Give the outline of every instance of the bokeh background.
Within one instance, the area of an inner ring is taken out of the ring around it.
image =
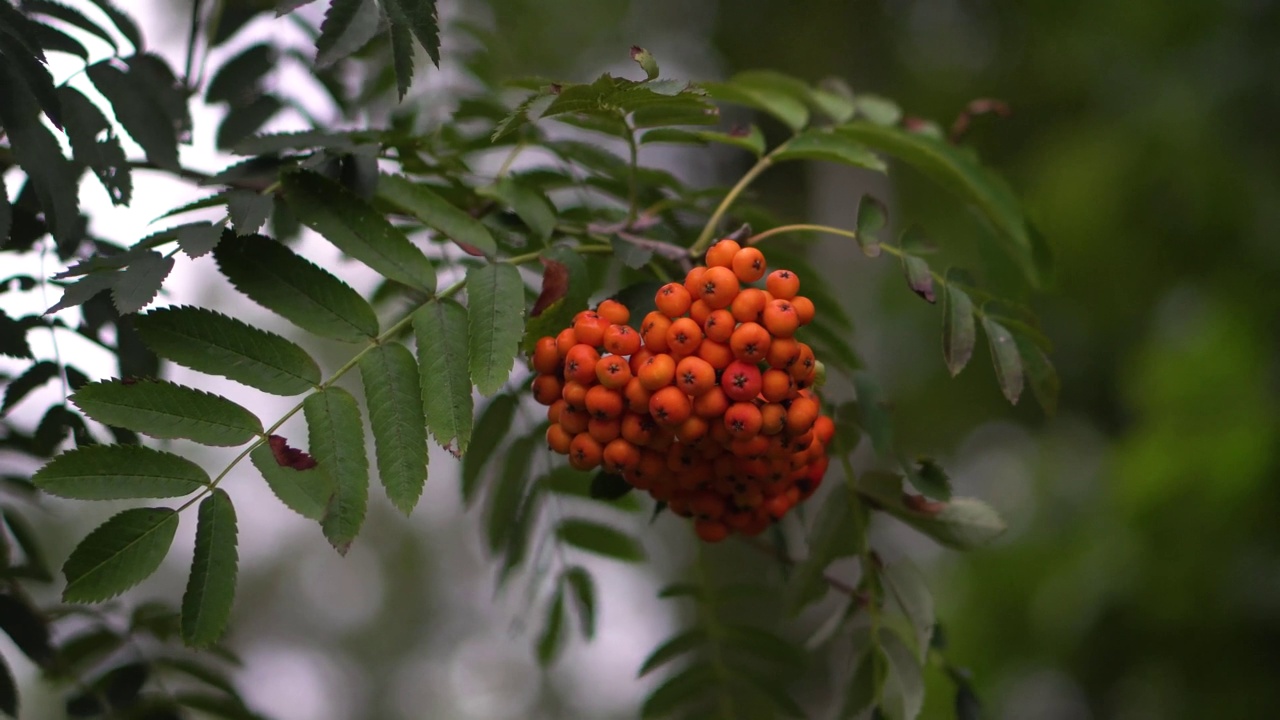
[[[465,17],[491,26],[501,40],[493,58],[502,73],[586,80],[604,70],[626,71],[626,49],[634,43],[651,49],[669,75],[715,80],[745,69],[772,68],[814,81],[829,74],[900,102],[907,113],[948,122],[975,97],[1005,100],[1013,114],[976,119],[968,137],[987,162],[1008,176],[1057,254],[1055,284],[1033,296],[997,266],[990,282],[1038,309],[1063,383],[1059,411],[1049,419],[1027,398],[1015,408],[1003,401],[985,356],[951,380],[941,360],[938,312],[907,291],[891,259],[869,260],[833,239],[811,245],[857,323],[857,347],[888,391],[904,446],[940,459],[963,494],[981,496],[1004,513],[1011,531],[992,548],[964,555],[942,550],[885,520],[874,528],[875,543],[891,558],[908,557],[926,571],[954,663],[970,668],[987,717],[1009,719],[1267,718],[1280,712],[1280,291],[1280,80],[1280,3],[1268,0],[1169,3],[1152,0],[1000,3],[984,0],[719,0],[491,0],[442,4],[445,23]],[[440,453],[421,507],[408,521],[378,500],[367,530],[345,560],[334,555],[309,523],[289,515],[248,472],[228,484],[241,509],[243,565],[232,638],[247,660],[239,682],[259,709],[282,720],[378,718],[628,718],[655,678],[632,679],[645,654],[679,625],[687,608],[652,598],[657,587],[686,573],[694,551],[687,527],[663,520],[644,532],[654,563],[640,570],[592,563],[601,587],[600,637],[588,645],[576,640],[556,668],[540,671],[530,650],[541,620],[527,608],[539,598],[536,581],[494,592],[495,569],[481,552],[476,517],[461,512],[452,462]],[[928,183],[902,167],[892,181],[806,163],[764,176],[755,193],[784,217],[850,225],[858,196],[870,190],[888,201],[895,221],[920,221],[956,262],[976,262],[973,218]],[[138,180],[140,208],[95,218],[103,235],[131,243],[157,214],[195,195],[156,180]],[[138,15],[161,52],[180,58],[186,3],[140,2]],[[692,151],[652,156],[687,176],[731,181],[747,167],[733,154]],[[209,263],[192,262],[174,275],[174,301],[235,302]],[[843,668],[831,652],[800,691],[814,717],[826,717]],[[163,573],[138,589],[135,598],[180,595],[190,528]],[[59,558],[92,521],[80,506],[49,504],[68,527],[49,543]],[[197,118],[197,143],[183,161],[214,169],[211,110]],[[758,572],[767,557],[716,548],[711,562],[729,574]],[[933,671],[925,717],[951,717],[949,683]],[[58,707],[27,674],[29,718]],[[459,72],[446,51],[445,68],[430,82],[436,99]],[[245,37],[287,32],[267,15]],[[803,638],[805,621],[768,623]],[[358,270],[341,265],[343,276],[360,286]]]

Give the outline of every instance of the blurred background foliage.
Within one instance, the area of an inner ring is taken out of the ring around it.
[[[690,3],[673,0],[491,0],[441,6],[445,21],[469,17],[496,30],[495,73],[587,80],[604,70],[628,72],[625,48],[638,43],[653,52],[670,76],[713,80],[746,69],[771,68],[810,80],[839,75],[856,90],[892,96],[911,114],[947,121],[977,97],[1001,98],[1012,116],[975,118],[968,137],[988,163],[1009,177],[1056,252],[1056,280],[1047,292],[1028,297],[1053,342],[1063,387],[1058,414],[1047,419],[1029,399],[1012,411],[1001,398],[988,362],[975,362],[956,379],[947,377],[937,340],[938,313],[906,291],[892,259],[869,260],[831,238],[812,245],[858,324],[858,346],[892,399],[903,444],[944,461],[962,494],[981,496],[1002,510],[1012,529],[996,547],[964,555],[937,549],[901,527],[876,527],[876,546],[921,564],[934,591],[951,661],[971,669],[988,718],[1266,718],[1280,708],[1280,529],[1275,509],[1280,506],[1280,331],[1280,172],[1280,84],[1280,4],[1272,0],[1166,3],[1153,0],[997,3],[989,0],[726,0]],[[521,588],[496,597],[473,519],[460,515],[446,457],[434,457],[426,507],[408,524],[383,505],[349,558],[339,560],[299,524],[246,531],[246,559],[231,642],[245,649],[248,697],[281,717],[454,717],[631,717],[638,696],[629,676],[674,618],[658,601],[624,607],[618,598],[649,596],[691,560],[685,536],[659,521],[650,538],[654,578],[602,574],[601,635],[592,646],[576,645],[550,680],[534,672]],[[919,221],[932,229],[948,260],[973,264],[975,221],[904,167],[892,183],[817,165],[792,164],[766,174],[754,193],[785,217],[851,225],[857,197],[869,190],[889,201],[895,222]],[[692,151],[664,157],[686,174],[732,182],[746,167],[738,155]],[[948,680],[932,671],[926,718],[953,717]],[[725,574],[750,574],[768,559],[732,549],[714,557]],[[144,16],[151,37],[182,36],[183,13]],[[807,707],[819,708],[840,668],[815,667]],[[443,74],[457,73],[455,49],[466,39],[446,32]],[[171,596],[181,588],[181,567],[146,589]],[[73,532],[49,542],[50,557],[65,557]],[[986,280],[1016,294],[1015,280],[996,273]],[[606,629],[622,621],[638,624],[619,638]]]

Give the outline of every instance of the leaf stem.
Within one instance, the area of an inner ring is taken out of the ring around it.
[[[738,181],[730,190],[722,200],[704,226],[693,246],[689,250],[690,255],[697,256],[704,252],[711,243],[716,229],[729,208],[753,181],[773,164],[775,155],[787,147],[789,141],[781,144],[771,151],[760,158]]]
[[[629,151],[629,200],[625,224],[629,228],[637,217],[638,207],[638,146],[635,135],[635,129],[625,116],[621,119],[626,130],[626,139]]]

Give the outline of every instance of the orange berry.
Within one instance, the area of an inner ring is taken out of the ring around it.
[[[548,427],[546,434],[546,438],[548,446],[551,450],[559,454],[565,455],[569,453],[573,435],[569,434],[560,424],[553,424]]]
[[[690,415],[678,426],[675,429],[676,436],[679,441],[687,445],[692,445],[706,436],[709,430],[709,425],[706,419],[695,415]]]
[[[555,341],[559,357],[562,361],[571,349],[578,344],[575,332],[571,326],[561,331],[556,337]]]
[[[643,412],[628,412],[622,416],[620,426],[621,436],[633,444],[640,447],[648,446],[653,439],[654,431],[657,427],[647,409]]]
[[[728,308],[737,322],[761,322],[763,310],[770,299],[766,292],[757,288],[742,288]]]
[[[816,309],[812,300],[804,296],[797,296],[791,299],[791,303],[795,309],[801,325],[808,325],[814,318],[816,314]]]
[[[700,327],[703,326],[709,317],[713,309],[703,300],[696,300],[690,305],[689,315]]]
[[[592,418],[588,423],[588,434],[603,445],[619,437],[621,430],[621,421],[617,418],[606,419],[596,418]]]
[[[653,392],[671,384],[674,379],[676,370],[676,361],[668,354],[658,354],[651,357],[641,368],[637,375],[644,389]]]
[[[794,436],[799,436],[809,431],[812,427],[820,414],[821,408],[816,400],[806,397],[801,397],[793,400],[787,411],[786,430]]]
[[[766,263],[763,253],[756,248],[747,247],[739,250],[732,258],[731,266],[735,274],[742,283],[754,282],[764,277],[766,270]]]
[[[734,257],[741,250],[741,245],[733,239],[725,238],[718,241],[708,248],[705,255],[705,263],[708,268],[721,267],[730,268]]]
[[[722,516],[726,509],[726,503],[724,497],[709,490],[700,490],[693,493],[690,499],[690,509],[694,515],[701,519],[708,520],[713,520]]]
[[[647,347],[642,346],[639,350],[631,354],[629,361],[633,376],[637,374],[639,370],[649,358],[656,354]]]
[[[702,278],[707,268],[704,266],[698,266],[691,269],[687,274],[683,284],[690,294],[690,298],[696,298],[702,282]]]
[[[728,364],[734,360],[734,355],[730,346],[726,343],[713,341],[705,339],[698,347],[697,356],[707,362],[716,370],[723,370]]]
[[[590,418],[585,409],[577,409],[567,405],[560,414],[558,422],[566,431],[572,434],[585,433],[587,430]]]
[[[579,344],[570,350],[565,359],[565,378],[569,381],[574,381],[588,386],[596,382],[596,365],[600,359],[599,353],[591,346],[584,344]]]
[[[796,362],[792,364],[789,370],[793,378],[797,381],[797,385],[802,388],[811,383],[813,375],[816,370],[816,359],[811,347],[802,341],[798,346]]]
[[[543,374],[535,377],[532,384],[532,393],[534,398],[538,403],[549,406],[562,398],[563,384],[560,379],[553,375]]]
[[[605,355],[598,360],[595,369],[597,379],[602,386],[611,389],[620,389],[626,386],[633,376],[629,363],[626,358],[619,355]]]
[[[770,445],[769,439],[760,433],[751,436],[734,438],[730,445],[730,450],[735,457],[745,459],[751,459],[763,457],[768,450]],[[757,462],[742,463],[738,470],[739,474],[745,478],[754,481],[764,477],[767,473],[767,467]]]
[[[749,402],[753,401],[762,388],[762,376],[757,366],[752,364],[736,360],[723,370],[721,385],[728,398],[736,402]]]
[[[703,339],[704,335],[700,326],[692,318],[679,318],[674,321],[666,333],[666,339],[672,353],[683,356],[693,354]]]
[[[779,403],[787,399],[795,388],[794,381],[788,372],[774,368],[770,368],[763,373],[761,394],[768,403]]]
[[[772,340],[770,333],[762,326],[754,322],[746,322],[739,326],[732,334],[729,343],[736,359],[755,364],[765,360]]]
[[[794,503],[786,494],[780,494],[768,498],[762,505],[769,515],[775,519],[780,519],[790,510]]]
[[[665,458],[657,453],[648,451],[642,451],[639,460],[635,466],[623,470],[623,476],[631,485],[641,490],[647,490],[652,487],[654,482],[666,474]]]
[[[798,276],[792,271],[782,269],[771,272],[766,279],[766,289],[777,299],[789,299],[794,297],[799,293],[800,282]]]
[[[562,391],[562,397],[566,403],[568,408],[575,410],[585,410],[585,404],[586,396],[591,386],[571,380],[564,384]]]
[[[760,433],[763,421],[761,411],[753,402],[736,402],[726,412],[724,416],[724,423],[730,434],[736,439],[747,439],[755,437]]]
[[[800,343],[793,338],[775,338],[771,342],[770,348],[767,354],[766,360],[770,367],[782,369],[789,369],[800,357]]]
[[[688,395],[695,397],[700,396],[716,386],[716,376],[715,369],[706,361],[694,356],[689,356],[680,360],[676,368],[675,385]]]
[[[623,304],[613,299],[606,299],[600,303],[596,310],[598,315],[613,324],[624,325],[629,321],[630,315],[630,310]]]
[[[603,335],[603,345],[607,351],[619,355],[630,355],[639,350],[642,344],[642,338],[636,330],[625,324],[612,324],[605,331]]]
[[[574,436],[570,444],[569,451],[570,464],[577,470],[590,470],[598,465],[602,457],[603,448],[600,443],[593,438],[587,433],[583,432]]]
[[[561,357],[558,350],[555,337],[541,337],[536,343],[532,358],[532,367],[536,372],[549,375],[554,374],[559,370]]]
[[[764,325],[772,336],[779,338],[792,337],[800,324],[799,316],[794,307],[789,300],[781,299],[776,299],[767,304],[763,312],[763,319]]]
[[[547,418],[550,423],[555,424],[559,422],[560,415],[567,405],[566,401],[561,398],[556,400],[548,407],[547,414]]]
[[[662,286],[657,292],[655,298],[655,305],[660,312],[670,318],[679,318],[688,311],[692,301],[689,291],[682,285],[674,282]]]
[[[643,413],[648,411],[648,403],[651,393],[643,384],[638,377],[633,376],[623,388],[623,395],[629,410],[638,413]]]
[[[593,311],[583,311],[578,313],[573,322],[573,328],[579,343],[593,347],[599,346],[603,339],[604,331],[610,324]]]
[[[734,272],[726,267],[709,267],[703,277],[701,299],[712,309],[718,309],[727,308],[739,293],[740,283]]]
[[[624,401],[620,391],[600,385],[596,385],[587,392],[585,404],[587,412],[594,418],[606,419],[620,417],[624,407]]]
[[[697,520],[694,525],[695,532],[702,541],[709,543],[715,543],[720,542],[727,538],[730,533],[729,529],[724,523],[712,520]]]
[[[721,386],[714,385],[710,389],[694,398],[692,404],[694,414],[706,418],[718,418],[727,410],[731,403]]]
[[[649,406],[650,413],[656,422],[661,425],[672,428],[679,426],[684,420],[690,416],[692,409],[690,398],[679,388],[672,386],[668,386],[656,391],[651,398]]]
[[[666,462],[668,470],[672,473],[678,474],[690,472],[697,464],[699,460],[694,450],[690,446],[682,444],[673,444],[668,450],[666,457]]]
[[[666,333],[672,324],[672,320],[658,311],[653,311],[646,317],[641,330],[644,346],[654,353],[665,353],[670,349],[666,339]]]
[[[706,337],[717,342],[728,342],[736,327],[736,322],[731,313],[726,309],[720,309],[711,312],[702,324]]]
[[[607,471],[617,473],[639,465],[641,454],[639,449],[624,439],[616,438],[605,445],[602,454],[603,467]]]
[[[833,438],[836,430],[834,421],[831,417],[824,415],[820,415],[815,421],[813,428],[814,435],[823,446],[829,445]]]
[[[768,436],[774,436],[781,432],[785,428],[786,422],[787,410],[782,404],[775,402],[771,402],[761,407],[762,421],[761,434]]]

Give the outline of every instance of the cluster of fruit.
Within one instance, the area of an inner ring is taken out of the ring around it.
[[[580,311],[569,328],[538,341],[532,358],[534,398],[549,408],[548,445],[581,471],[601,467],[665,503],[676,514],[694,519],[698,537],[713,543],[734,532],[756,535],[816,490],[828,466],[826,448],[836,429],[830,417],[824,416],[812,388],[820,367],[811,348],[794,337],[796,330],[814,319],[814,303],[799,294],[800,279],[787,269],[768,272],[761,251],[724,238],[706,252],[705,265],[693,268],[682,283],[667,283],[656,292],[656,310],[644,317],[638,330],[630,325],[630,310],[618,301],[606,300],[594,310]],[[764,289],[748,285],[764,279]]]

